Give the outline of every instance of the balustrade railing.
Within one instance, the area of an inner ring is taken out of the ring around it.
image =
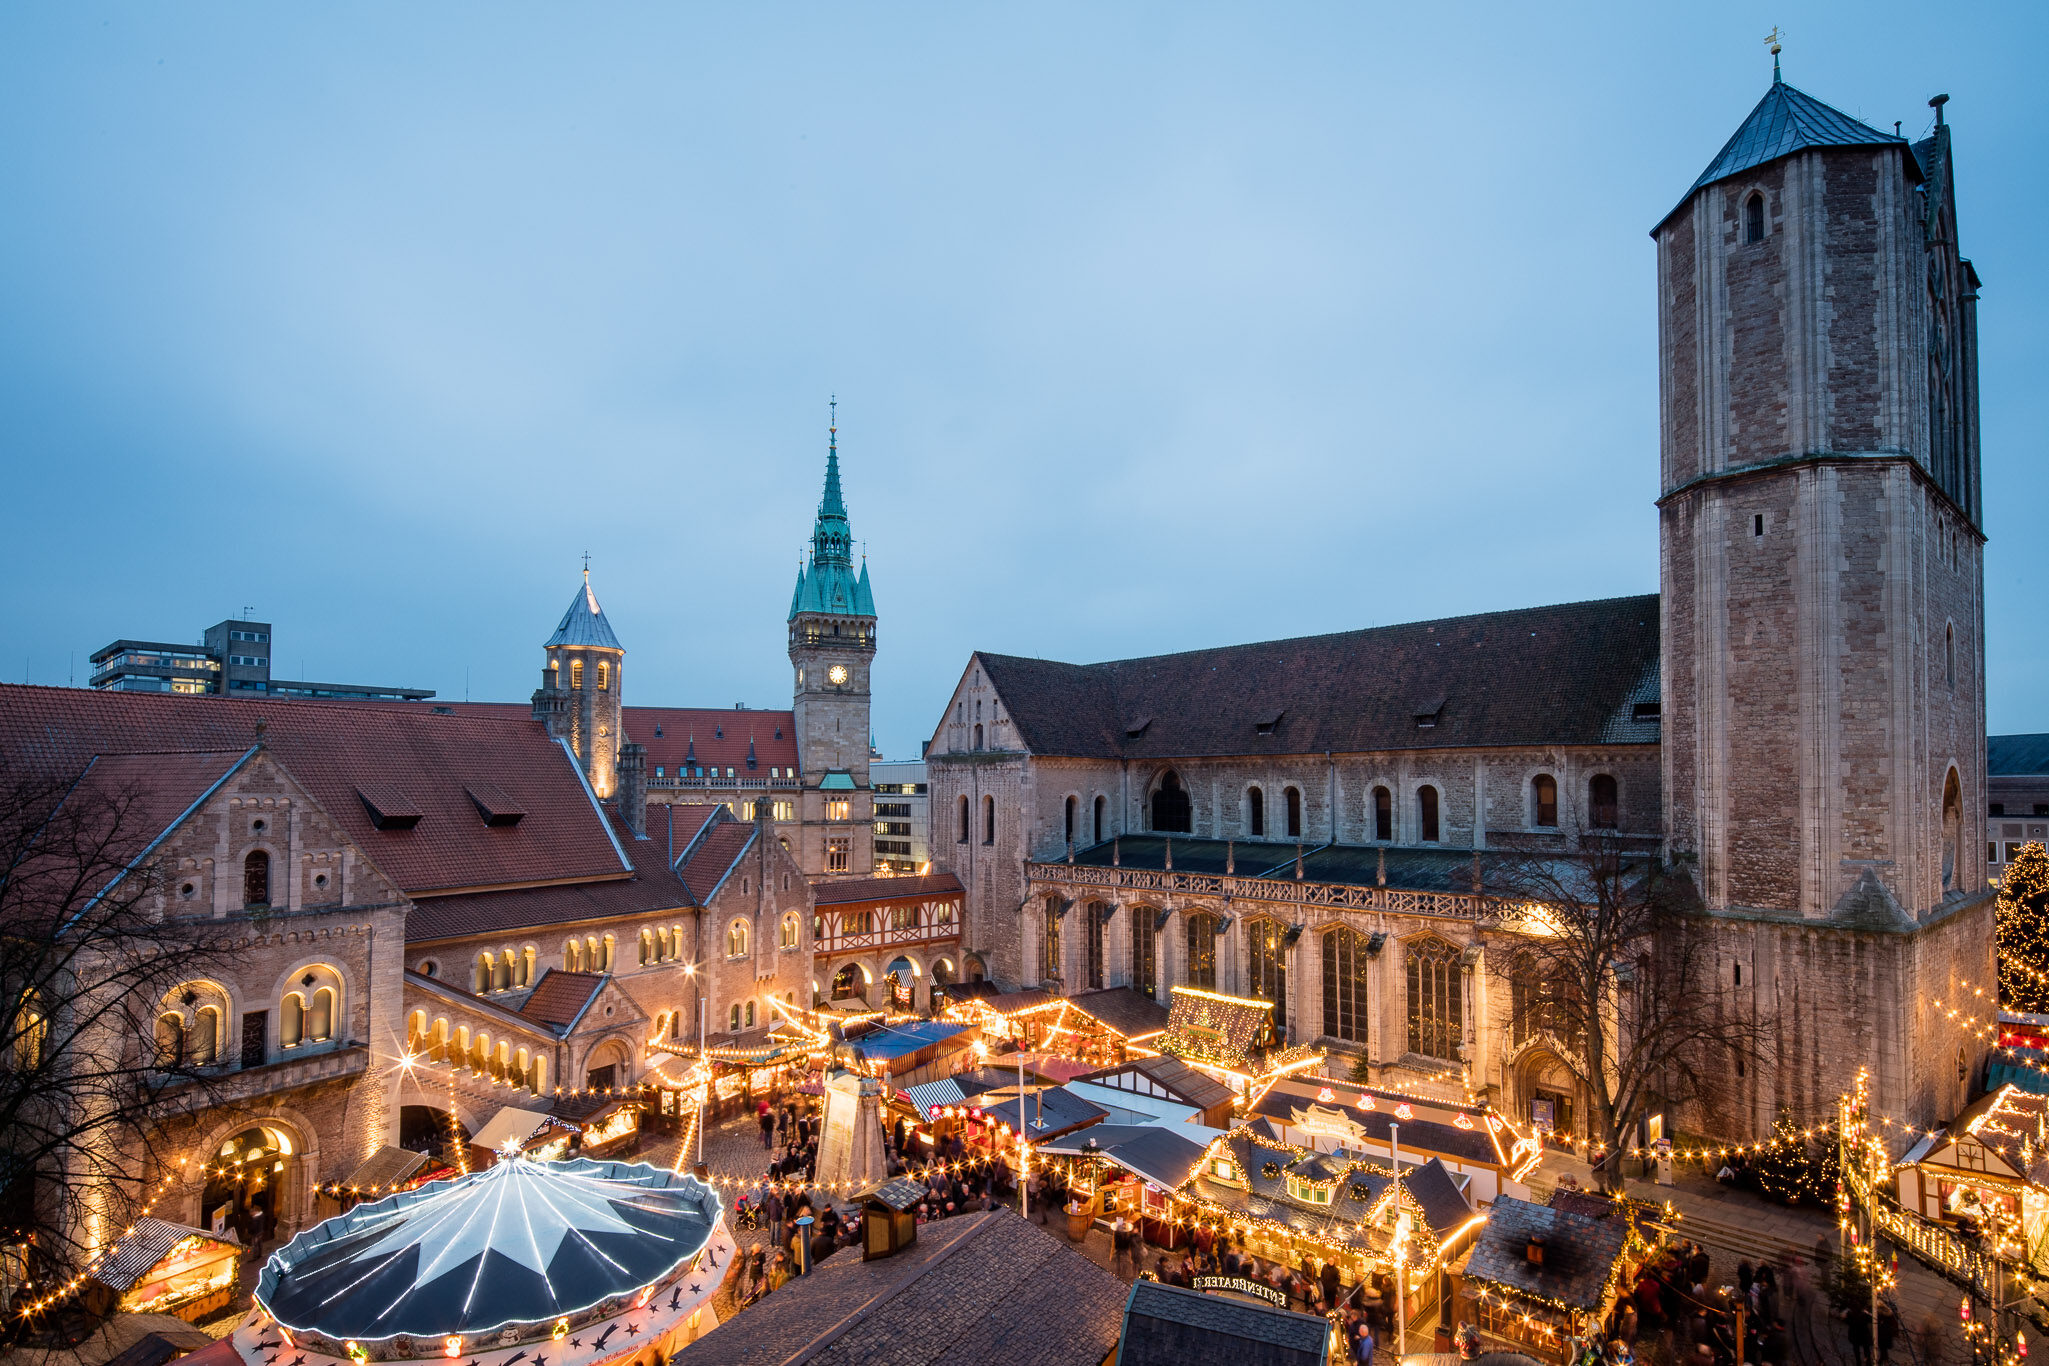
[[[1467,894],[1410,890],[1384,887],[1271,878],[1252,878],[1200,873],[1031,862],[1028,872],[1030,879],[1079,887],[1284,903],[1304,906],[1471,920],[1495,919],[1500,912],[1492,900]]]
[[[865,932],[818,936],[814,942],[814,952],[828,954],[904,945],[914,945],[957,941],[961,933],[958,922],[900,928],[885,927]]]
[[[803,786],[801,778],[766,778],[749,775],[728,778],[659,776],[647,779],[649,788],[666,789],[716,790],[740,789],[759,790],[799,790]]]

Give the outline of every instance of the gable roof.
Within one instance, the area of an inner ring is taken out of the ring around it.
[[[686,886],[673,875],[665,872],[656,858],[650,871],[625,879],[417,898],[407,921],[407,940],[410,945],[492,931],[527,929],[683,909],[695,904]]]
[[[1168,1019],[1168,1008],[1133,987],[1116,987],[1085,992],[1069,998],[1073,1006],[1085,1012],[1094,1019],[1128,1039],[1146,1038],[1165,1030]],[[1170,1059],[1164,1059],[1173,1066],[1182,1067]]]
[[[588,1007],[604,983],[604,975],[568,972],[550,967],[545,971],[517,1012],[524,1017],[559,1029],[573,1025]]]
[[[544,644],[544,648],[560,646],[623,650],[590,586],[589,571],[585,568],[582,584],[572,599],[557,629]]]
[[[1658,597],[1640,596],[1500,612],[1083,666],[978,652],[977,657],[1028,749],[1036,755],[1133,759],[1260,754],[1338,753],[1532,744],[1656,743],[1658,722],[1634,718],[1634,704],[1658,701]]]
[[[631,873],[575,763],[532,719],[437,714],[416,705],[371,706],[0,685],[0,757],[15,765],[58,776],[77,775],[96,755],[244,751],[259,740],[348,838],[406,893],[621,876]],[[400,793],[423,814],[411,828],[378,829],[359,792],[382,787]],[[489,826],[464,788],[476,780],[491,783],[528,813],[517,824]]]
[[[1139,1058],[1085,1074],[1075,1080],[1148,1095],[1151,1091],[1118,1084],[1118,1078],[1141,1077],[1154,1084],[1164,1098],[1204,1111],[1235,1101],[1235,1094],[1223,1083],[1167,1055]]]
[[[721,805],[714,808],[706,824],[687,850],[680,850],[676,873],[699,906],[707,904],[753,842],[756,826],[752,823],[736,821]]]
[[[1099,1366],[1117,1343],[1127,1291],[1122,1281],[1060,1240],[1042,1236],[1008,1209],[924,1223],[914,1243],[890,1257],[864,1262],[856,1249],[842,1249],[819,1263],[812,1274],[788,1281],[761,1310],[729,1318],[675,1355],[680,1366],[775,1366],[802,1361],[809,1366],[857,1366],[886,1361],[895,1366]]]

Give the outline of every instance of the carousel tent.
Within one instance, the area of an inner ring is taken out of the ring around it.
[[[286,1328],[344,1340],[468,1335],[575,1314],[661,1281],[703,1251],[721,1212],[716,1194],[693,1178],[647,1166],[588,1161],[546,1164],[511,1158],[478,1173],[364,1204],[295,1238],[265,1265],[255,1293],[258,1303]]]

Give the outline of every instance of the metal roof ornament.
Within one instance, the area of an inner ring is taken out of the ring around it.
[[[1779,58],[1782,49],[1783,31],[1776,25],[1766,37],[1765,41],[1773,58],[1773,84],[1782,83]]]

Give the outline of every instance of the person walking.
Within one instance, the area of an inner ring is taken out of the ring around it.
[[[774,1127],[774,1116],[770,1105],[765,1097],[758,1102],[757,1119],[763,1150],[773,1149]]]
[[[1120,1213],[1112,1226],[1113,1260],[1112,1271],[1122,1279],[1134,1279],[1137,1271],[1135,1252],[1135,1231],[1124,1215]]]
[[[1353,1341],[1354,1359],[1358,1366],[1371,1366],[1377,1346],[1370,1319],[1363,1317],[1359,1320]]]

